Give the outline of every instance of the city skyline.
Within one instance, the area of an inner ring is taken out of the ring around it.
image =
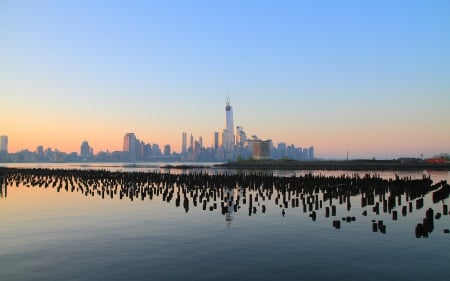
[[[159,144],[151,144],[139,139],[133,132],[126,133],[123,138],[122,151],[100,151],[96,154],[86,139],[81,144],[79,152],[67,152],[58,150],[46,149],[41,145],[37,146],[35,151],[25,149],[17,153],[8,153],[8,136],[1,136],[0,151],[2,155],[0,162],[97,162],[144,162],[167,161],[209,162],[240,161],[244,159],[282,159],[286,158],[306,161],[315,160],[314,147],[304,148],[284,143],[273,144],[271,140],[261,140],[255,135],[248,139],[242,126],[236,126],[236,133],[234,129],[233,112],[230,97],[227,97],[225,108],[225,127],[219,140],[219,132],[214,132],[210,145],[204,144],[202,136],[195,138],[191,132],[189,139],[189,147],[187,143],[187,133],[183,131],[181,141],[181,148],[180,152],[172,151],[171,144],[165,144],[162,152]]]
[[[233,112],[230,100],[227,96],[225,110],[225,127],[222,132],[221,137],[219,131],[213,131],[210,143],[204,144],[202,135],[198,136],[198,140],[191,132],[189,139],[189,146],[187,143],[187,132],[181,132],[182,138],[180,143],[179,150],[173,150],[174,155],[183,156],[192,153],[196,143],[201,148],[211,148],[216,151],[218,147],[224,150],[225,155],[228,153],[234,154],[233,156],[229,156],[227,160],[234,159],[239,156],[245,156],[244,160],[251,155],[235,152],[236,147],[243,147],[247,140],[257,138],[256,134],[251,138],[246,136],[242,126],[238,126],[230,132],[230,128],[233,128]],[[153,142],[146,142],[137,138],[134,132],[125,133],[120,149],[115,150],[111,149],[97,150],[94,154],[94,147],[89,145],[89,142],[85,139],[78,150],[63,151],[57,147],[45,146],[46,150],[66,153],[69,155],[75,153],[79,154],[80,158],[86,158],[86,155],[94,156],[98,153],[113,153],[121,152],[128,153],[132,151],[138,150],[137,146],[142,146],[140,149],[144,150],[145,146],[150,146],[150,150],[154,145],[159,152],[151,156],[170,156],[172,151],[172,145]],[[302,155],[302,147],[297,147],[298,144],[288,143],[281,140],[275,144],[269,137],[273,149],[279,153],[284,150],[283,155],[270,155],[278,159],[283,157],[294,158],[299,158],[291,156],[296,152],[287,153],[291,147],[295,150],[299,148]],[[30,151],[40,155],[44,149],[44,145],[40,144],[36,146],[36,149],[30,148],[23,148],[14,152],[8,151],[8,136],[2,135],[2,149],[6,146],[6,152],[14,153],[24,151]],[[312,160],[316,157],[308,158],[308,152],[315,156],[314,146],[307,146],[303,148],[303,154],[306,150],[306,156],[300,156],[300,158]],[[143,158],[137,159],[134,151],[131,158],[126,154],[122,160],[134,162],[138,160],[142,162]],[[437,152],[432,155],[424,155],[423,153],[414,156],[415,158],[434,157],[447,152]],[[323,157],[323,159],[333,159],[333,157]],[[228,157],[224,156],[222,161],[226,161]],[[163,146],[164,154],[161,150],[160,145]],[[341,159],[349,158],[347,151],[347,155]],[[230,146],[233,146],[232,152],[230,152]],[[410,155],[402,155],[399,157],[405,157]],[[350,157],[350,159],[355,159],[359,157]],[[179,158],[185,161],[189,159]],[[231,137],[233,141],[228,141]],[[223,143],[227,143],[224,148]],[[191,159],[193,161],[199,161],[195,159]]]
[[[0,5],[0,33],[4,42],[0,46],[0,104],[0,135],[8,136],[8,150],[12,152],[44,146],[66,151],[79,151],[81,140],[88,140],[95,151],[121,151],[125,132],[133,132],[146,142],[171,145],[172,151],[181,151],[181,132],[203,137],[203,143],[212,145],[214,132],[223,133],[223,100],[229,95],[233,97],[234,120],[246,129],[247,135],[295,145],[315,145],[318,158],[361,158],[391,159],[404,156],[429,157],[450,151],[450,94],[450,25],[448,1],[350,1],[346,2],[324,1],[241,2],[161,1],[124,3],[119,1],[49,1],[41,2],[3,1]]]

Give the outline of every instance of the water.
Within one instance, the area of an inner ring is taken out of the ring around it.
[[[54,188],[33,188],[21,185],[8,188],[7,198],[3,195],[0,199],[0,280],[300,280],[361,280],[446,280],[450,272],[450,235],[443,232],[444,228],[450,228],[450,216],[446,215],[434,221],[434,229],[428,238],[416,238],[414,231],[417,223],[421,223],[429,206],[442,213],[443,204],[449,205],[449,199],[433,204],[431,191],[424,198],[424,207],[402,215],[400,206],[394,208],[399,212],[397,221],[392,220],[392,214],[384,213],[381,207],[378,215],[372,211],[372,206],[361,207],[361,194],[350,197],[351,209],[347,211],[347,204],[335,200],[336,216],[326,217],[324,208],[318,209],[316,222],[301,208],[286,208],[284,218],[275,199],[263,201],[268,210],[263,214],[257,204],[258,211],[250,216],[246,208],[223,216],[219,210],[204,211],[200,203],[196,208],[191,203],[188,213],[182,206],[176,207],[173,199],[170,203],[162,201],[161,196],[143,201],[95,196],[86,196],[79,192],[67,192],[63,189],[59,192]],[[165,172],[157,167],[133,168],[114,164],[109,170],[156,170]],[[372,220],[382,220],[386,227],[386,233],[372,232]],[[425,172],[436,182],[443,179],[448,181],[448,172]],[[421,178],[423,172],[403,172],[402,176]],[[351,172],[315,171],[327,175],[356,174]],[[287,172],[274,171],[284,175],[301,175],[302,171]],[[381,177],[394,177],[396,172],[382,172]],[[70,163],[50,167],[77,168]],[[340,220],[340,229],[333,228],[332,220]],[[341,221],[348,216],[356,218],[354,222]],[[94,169],[99,167],[87,165],[82,168]],[[407,197],[401,196],[401,200],[404,206]],[[211,168],[206,168],[211,173],[218,172]],[[361,215],[365,209],[368,216]],[[173,174],[179,170],[169,170]]]

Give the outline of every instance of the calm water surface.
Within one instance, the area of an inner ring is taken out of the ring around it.
[[[191,205],[187,213],[183,206],[177,207],[174,202],[164,202],[161,196],[139,200],[101,198],[63,190],[59,192],[54,188],[34,188],[21,185],[8,188],[7,196],[3,193],[0,199],[0,280],[327,280],[448,280],[450,273],[450,235],[443,232],[450,227],[450,216],[446,215],[434,220],[434,228],[427,238],[415,238],[415,226],[422,222],[428,208],[433,208],[435,214],[443,211],[443,204],[449,205],[449,199],[433,203],[431,192],[424,196],[424,207],[402,215],[400,204],[394,209],[399,212],[397,221],[392,220],[392,214],[381,209],[378,215],[372,210],[373,205],[362,206],[362,195],[358,194],[350,197],[351,207],[349,211],[346,202],[335,201],[337,208],[335,216],[326,217],[324,208],[316,209],[317,217],[313,222],[309,210],[287,207],[283,218],[281,207],[272,200],[266,200],[267,211],[262,214],[259,204],[257,213],[249,215],[246,208],[223,215],[220,210],[203,210],[200,203],[197,207]],[[401,172],[400,176],[419,178],[424,174],[430,175],[434,182],[449,180],[449,172]],[[101,169],[132,171],[155,171],[179,173],[179,170],[166,170],[156,167],[126,167],[108,164]],[[382,220],[387,233],[373,232],[372,221]],[[329,175],[355,174],[361,172],[323,171],[313,173]],[[45,167],[80,168],[76,164],[46,165]],[[287,172],[273,171],[281,175],[300,175],[306,171]],[[395,177],[395,172],[376,172],[383,178]],[[333,220],[341,220],[340,229],[333,227]],[[98,169],[98,165],[88,165],[81,168]],[[407,197],[401,196],[401,203],[407,205]],[[354,217],[354,221],[342,221],[345,217]],[[218,172],[210,167],[208,173]],[[243,191],[229,190],[235,194]],[[361,214],[367,210],[367,217]]]

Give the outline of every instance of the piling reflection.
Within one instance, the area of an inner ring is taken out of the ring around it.
[[[368,216],[371,210],[373,215],[388,214],[393,222],[425,207],[424,198],[431,193],[433,208],[441,206],[437,212],[431,207],[426,210],[424,219],[415,226],[414,233],[417,238],[428,237],[434,230],[434,221],[450,214],[446,202],[450,194],[450,187],[445,180],[434,184],[428,176],[417,179],[396,177],[392,179],[383,179],[376,174],[362,176],[356,175],[328,176],[307,174],[302,176],[283,177],[265,173],[221,173],[212,175],[207,173],[174,174],[155,172],[118,172],[103,170],[31,169],[9,168],[0,168],[0,197],[7,198],[9,188],[15,187],[40,188],[53,188],[60,192],[77,192],[87,196],[97,196],[103,199],[136,200],[161,200],[168,203],[175,201],[175,207],[182,207],[187,214],[191,208],[200,208],[204,211],[215,212],[219,211],[230,224],[235,214],[247,210],[248,216],[263,215],[268,211],[268,207],[279,208],[281,217],[285,217],[290,209],[300,209],[300,213],[307,214],[312,221],[316,221],[319,215],[332,220],[331,226],[336,229],[340,229],[343,223],[354,223],[358,217],[347,215],[338,220],[337,215],[338,208],[348,211],[352,211],[352,202],[357,198],[362,209],[362,217]],[[374,233],[386,234],[387,226],[383,220],[369,220],[368,223]],[[450,232],[446,227],[444,233]]]

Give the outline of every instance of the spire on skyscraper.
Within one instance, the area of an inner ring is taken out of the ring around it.
[[[230,130],[232,132],[234,130],[233,121],[233,114],[232,107],[230,103],[230,97],[227,97],[226,104],[226,125],[225,129],[228,130]]]

